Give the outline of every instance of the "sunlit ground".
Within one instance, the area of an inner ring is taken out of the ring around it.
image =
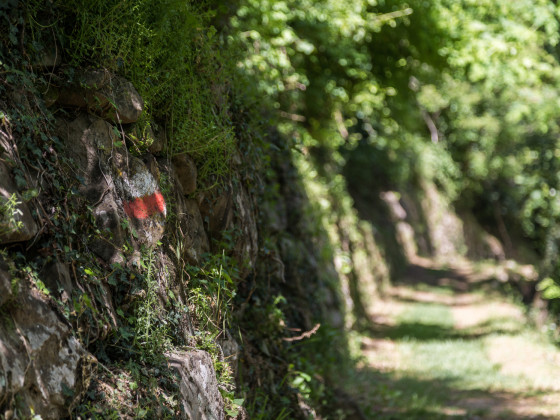
[[[523,308],[506,295],[497,291],[496,282],[469,266],[440,269],[425,261],[420,265],[411,267],[406,277],[390,289],[386,299],[377,303],[373,309],[371,329],[359,335],[363,357],[357,376],[351,380],[352,393],[362,404],[366,418],[385,419],[535,419],[560,418],[560,352],[534,324],[528,320]]]

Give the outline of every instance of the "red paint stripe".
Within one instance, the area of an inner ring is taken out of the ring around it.
[[[137,198],[131,201],[124,202],[124,211],[130,218],[143,219],[150,217],[155,214],[161,213],[165,215],[166,211],[166,205],[165,200],[160,191],[156,190],[153,194]]]

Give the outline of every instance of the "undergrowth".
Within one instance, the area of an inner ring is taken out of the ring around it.
[[[143,124],[166,130],[170,138],[168,155],[186,152],[198,160],[199,177],[227,175],[234,140],[229,120],[211,88],[219,89],[226,85],[215,66],[217,40],[203,30],[210,16],[202,7],[183,2],[142,2],[77,2],[40,2],[0,5],[0,19],[9,30],[0,37],[1,100],[0,108],[3,133],[17,137],[17,146],[2,138],[4,156],[23,199],[33,207],[40,234],[24,246],[16,244],[4,250],[3,258],[10,266],[13,288],[17,292],[20,283],[28,284],[48,298],[71,325],[77,338],[97,358],[98,372],[85,397],[71,415],[92,418],[119,418],[124,415],[140,418],[176,418],[184,415],[180,404],[177,374],[168,367],[163,354],[173,349],[202,348],[211,354],[228,412],[234,415],[243,401],[235,398],[232,371],[216,342],[229,326],[229,313],[235,288],[232,278],[235,274],[225,253],[209,258],[206,266],[189,268],[194,287],[186,304],[170,290],[161,290],[157,248],[136,250],[129,240],[119,250],[128,261],[137,260],[137,265],[107,264],[94,256],[90,248],[92,241],[112,234],[96,226],[93,210],[79,191],[81,179],[68,176],[76,165],[64,152],[65,147],[55,134],[53,110],[46,107],[42,98],[45,87],[62,77],[32,66],[33,60],[54,45],[58,53],[67,55],[61,74],[69,78],[77,67],[100,66],[132,79],[146,102]],[[57,261],[68,267],[74,288],[70,291],[42,281],[44,268]],[[0,209],[8,223],[3,234],[20,227],[16,219],[18,202],[13,198]],[[191,306],[200,332],[192,339],[178,330]],[[136,232],[126,222],[122,227],[131,240]],[[28,415],[27,407],[15,405],[15,415]],[[172,41],[177,43],[175,50],[160,47]],[[107,290],[111,290],[114,301],[107,304]],[[170,28],[177,29],[182,36],[176,38]]]
[[[41,1],[28,2],[26,12],[29,19],[35,52],[40,54],[44,45],[70,57],[63,57],[71,66],[64,71],[72,78],[71,68],[86,67],[105,68],[130,80],[145,101],[140,130],[145,131],[148,127],[168,136],[168,155],[187,153],[195,159],[201,179],[229,174],[231,156],[234,149],[235,139],[227,106],[234,64],[234,58],[223,51],[217,31],[208,23],[214,14],[202,2],[175,0],[94,0],[58,0],[47,6]]]
[[[319,300],[325,288],[336,289],[335,283],[325,287],[326,269],[317,275],[306,257],[314,258],[318,264],[328,268],[334,253],[325,246],[326,239],[302,241],[324,228],[309,215],[306,228],[294,235],[300,247],[310,248],[309,255],[294,248],[295,259],[285,264],[295,266],[305,291],[285,284],[270,284],[270,279],[253,272],[241,285],[238,264],[229,253],[235,248],[234,240],[213,246],[214,252],[195,265],[177,263],[176,274],[163,273],[156,254],[162,249],[134,249],[131,238],[135,236],[128,223],[121,226],[130,239],[120,250],[127,261],[137,260],[137,264],[106,264],[92,255],[90,241],[113,234],[96,227],[92,209],[79,192],[80,180],[64,176],[76,164],[63,156],[64,147],[53,133],[53,115],[42,100],[43,88],[52,83],[76,83],[75,71],[84,67],[102,67],[131,80],[146,103],[139,131],[165,132],[169,138],[168,156],[186,152],[196,160],[200,179],[214,183],[230,174],[236,135],[244,141],[239,149],[245,161],[259,162],[259,170],[239,169],[251,194],[262,191],[261,171],[269,171],[265,129],[255,123],[229,114],[243,108],[241,98],[229,108],[233,58],[220,50],[222,39],[209,24],[213,14],[200,4],[176,0],[73,0],[48,3],[35,1],[19,4],[8,14],[0,13],[0,17],[8,22],[9,31],[2,39],[1,66],[6,75],[0,93],[24,90],[33,104],[7,109],[3,123],[19,135],[13,175],[23,196],[44,212],[35,215],[44,234],[24,251],[19,245],[7,251],[19,279],[28,281],[53,300],[86,348],[98,358],[98,374],[72,415],[90,418],[169,418],[182,416],[177,377],[166,365],[164,353],[176,349],[203,349],[211,355],[227,413],[234,418],[243,404],[252,418],[289,419],[300,414],[297,407],[307,406],[310,417],[318,406],[328,412],[332,398],[329,389],[338,369],[346,369],[346,341],[338,329],[323,324],[313,336],[291,341],[285,339],[302,326],[307,315],[316,322],[324,314],[313,301],[314,293]],[[59,260],[70,267],[72,280],[80,285],[68,296],[41,283],[40,270],[45,264]],[[241,341],[243,358],[237,390],[232,371],[219,343],[231,334]],[[33,70],[31,60],[54,47],[65,63],[57,74]],[[187,291],[185,297],[165,288],[161,277],[176,275]],[[171,196],[172,182],[164,176],[162,188],[167,200]],[[173,224],[177,216],[170,198],[167,223]],[[50,189],[45,189],[32,181],[39,172]],[[192,317],[192,331],[184,331],[185,317]],[[133,142],[133,152],[140,153],[144,146]],[[263,232],[262,243],[277,241]],[[261,249],[265,262],[275,256]],[[107,305],[107,290],[111,290],[114,301]],[[180,242],[180,238],[168,238],[170,243]]]

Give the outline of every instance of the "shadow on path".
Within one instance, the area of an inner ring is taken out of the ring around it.
[[[509,392],[491,392],[481,389],[474,389],[466,390],[457,385],[459,378],[439,379],[427,380],[408,375],[396,375],[392,372],[382,372],[368,368],[362,368],[356,374],[355,383],[361,387],[360,398],[364,401],[356,401],[369,407],[364,413],[367,419],[424,420],[455,419],[494,419],[525,420],[529,419],[550,420],[558,418],[545,415],[529,415],[522,409],[525,405],[537,403],[538,397],[542,397],[547,393],[537,392],[530,396]]]
[[[528,419],[558,419],[558,404],[560,393],[541,389],[524,382],[508,382],[521,380],[502,371],[501,363],[488,357],[490,343],[494,343],[497,337],[513,337],[527,332],[526,320],[521,310],[495,292],[499,283],[490,271],[485,271],[467,264],[458,264],[453,267],[439,267],[429,260],[418,258],[406,270],[403,276],[387,293],[385,307],[361,324],[363,363],[356,372],[352,384],[357,387],[355,395],[368,419],[505,419],[517,420]],[[518,349],[505,349],[506,353]]]
[[[497,334],[506,335],[513,335],[520,332],[522,328],[503,328],[499,326],[500,322],[494,321],[485,321],[474,326],[463,330],[458,330],[452,327],[445,327],[440,325],[417,322],[401,322],[394,326],[390,326],[379,324],[373,324],[368,327],[361,330],[360,332],[371,337],[381,337],[397,341],[404,340],[429,341],[454,340],[476,340],[488,336]]]
[[[395,285],[401,284],[414,286],[417,285],[424,285],[443,288],[456,293],[464,293],[476,291],[498,283],[492,273],[479,273],[475,274],[472,267],[464,266],[445,268],[434,266],[431,261],[421,258],[417,258],[409,264],[403,275],[395,281]]]

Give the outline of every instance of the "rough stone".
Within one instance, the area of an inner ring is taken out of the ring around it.
[[[45,284],[52,292],[61,297],[62,301],[66,302],[70,298],[73,288],[74,288],[72,283],[69,270],[67,266],[59,261],[53,261],[42,270],[41,276]]]
[[[85,89],[91,89],[89,90],[97,89],[101,89],[109,85],[112,77],[110,72],[105,69],[86,69],[79,73],[76,77],[79,83],[79,86]]]
[[[154,156],[148,153],[142,156],[142,160],[146,166],[147,169],[156,181],[158,185],[158,190],[165,189],[161,187],[162,178],[160,168],[156,159]]]
[[[198,350],[196,351],[169,354],[167,355],[170,365],[177,370],[181,378],[180,385],[180,389],[183,407],[186,413],[186,417],[193,420],[221,420],[225,419],[224,410],[224,403],[219,390],[211,357],[207,352]]]
[[[89,202],[93,207],[93,214],[97,228],[101,231],[101,236],[94,239],[91,245],[94,252],[109,263],[122,262],[124,258],[121,251],[126,236],[122,226],[122,216],[119,210],[121,201],[116,189],[114,172],[107,162],[118,161],[122,153],[126,153],[126,149],[114,147],[118,139],[113,131],[111,125],[99,118],[88,118],[86,124],[87,128],[83,129],[84,124],[82,116],[70,124],[78,126],[74,136],[68,136],[68,145],[74,149],[73,155],[77,157],[79,168],[85,168],[83,174],[84,184],[81,188]]]
[[[238,361],[241,353],[241,349],[238,343],[232,336],[228,330],[224,330],[225,334],[217,341],[222,351],[223,360],[227,361],[232,371],[232,375],[235,379],[237,377],[238,365]]]
[[[180,154],[173,157],[172,160],[173,166],[178,179],[185,195],[191,194],[196,191],[197,185],[197,169],[195,164],[189,156],[185,154]]]
[[[218,191],[204,193],[199,195],[198,200],[199,208],[208,232],[212,235],[217,235],[231,227],[233,220],[233,200],[231,188],[225,188],[217,192]]]
[[[79,190],[93,208],[93,214],[97,226],[101,234],[90,243],[91,250],[106,261],[112,263],[124,261],[120,248],[124,244],[125,234],[121,225],[121,216],[119,212],[119,198],[116,193],[111,169],[106,163],[113,150],[114,160],[119,157],[118,150],[113,146],[117,139],[109,124],[101,119],[82,115],[71,121],[59,121],[57,131],[65,143],[67,152],[74,162],[71,175],[77,178],[81,183]]]
[[[271,232],[275,233],[285,231],[288,225],[287,221],[286,208],[285,204],[283,200],[280,199],[276,201],[267,201],[263,203],[260,207],[260,213],[263,219],[263,223]]]
[[[13,296],[12,290],[11,279],[7,266],[0,260],[0,307],[10,300]]]
[[[185,218],[186,224],[186,228],[184,234],[184,251],[183,255],[186,260],[192,263],[197,264],[201,262],[203,254],[209,252],[210,248],[208,238],[204,229],[204,224],[199,209],[198,205],[195,200],[187,199],[184,203],[184,213],[180,216]]]
[[[170,195],[173,205],[169,210],[176,216],[176,223],[167,226],[169,235],[176,235],[184,240],[180,244],[182,248],[181,253],[183,258],[191,264],[197,265],[201,263],[203,254],[210,250],[209,242],[202,216],[197,202],[193,199],[189,199],[185,197],[174,169],[173,164],[166,159],[160,158],[157,162],[161,178],[166,180],[162,187]]]
[[[95,202],[101,198],[101,194],[106,188],[110,187],[109,178],[102,170],[102,163],[99,157],[99,150],[111,150],[114,143],[117,139],[109,124],[99,118],[91,117],[87,115],[81,115],[71,121],[59,120],[57,131],[59,135],[65,143],[67,153],[74,162],[72,169],[74,177],[81,181],[82,186],[80,187],[87,197],[89,201]]]
[[[125,241],[126,236],[121,223],[122,219],[118,209],[114,194],[106,193],[93,209],[93,214],[95,221],[97,227],[102,234],[96,237],[91,244],[91,248],[96,254],[109,263],[122,263],[124,259],[121,248]]]
[[[167,139],[166,132],[163,128],[158,131],[157,129],[154,135],[152,144],[149,146],[148,151],[152,154],[160,157],[167,148]]]
[[[21,410],[25,417],[30,416],[31,411],[45,419],[59,418],[67,415],[69,407],[75,403],[87,389],[92,372],[94,358],[86,353],[79,342],[72,336],[69,327],[59,320],[38,291],[26,288],[17,297],[16,301],[10,307],[10,321],[0,323],[0,401],[9,399],[11,395],[19,394],[14,407]]]
[[[44,46],[43,50],[35,56],[32,66],[35,68],[43,68],[51,71],[61,63],[61,51],[56,44],[51,43]]]
[[[108,116],[111,120],[124,124],[136,122],[142,113],[143,107],[143,100],[134,87],[131,82],[121,78],[115,78],[112,88],[112,94],[111,96],[116,106]]]
[[[110,75],[106,70],[88,70],[77,77],[79,84],[61,88],[47,96],[56,98],[56,103],[61,106],[65,106],[83,108],[109,121],[126,124],[136,122],[142,113],[143,107],[143,100],[131,83],[125,79]]]
[[[130,156],[124,146],[117,147],[117,138],[110,124],[100,118],[80,116],[73,121],[61,123],[58,131],[66,143],[68,152],[75,162],[74,173],[82,182],[81,191],[93,208],[96,224],[102,235],[94,239],[90,246],[95,253],[108,262],[113,263],[123,261],[121,248],[125,241],[126,233],[123,228],[125,215],[129,218],[135,238],[139,243],[152,247],[162,238],[165,226],[166,204],[155,177],[143,161],[135,156]]]
[[[48,96],[57,97],[56,101],[59,105],[82,108],[102,114],[108,112],[111,105],[105,92],[109,89],[106,87],[110,85],[111,75],[106,69],[88,69],[74,76],[78,82],[58,89],[54,88],[48,90],[56,89],[56,93],[52,93]]]
[[[3,162],[0,162],[0,244],[5,244],[30,240],[37,234],[38,230],[37,226],[26,203],[23,200],[12,181],[9,169]],[[9,200],[14,196],[18,204],[15,206],[8,205]],[[19,228],[16,224],[20,224]]]
[[[242,231],[237,239],[234,250],[236,259],[240,262],[240,274],[241,278],[245,278],[250,273],[254,266],[258,255],[258,231],[255,216],[255,212],[253,204],[247,191],[242,187],[238,187],[235,191],[234,199],[236,211],[236,226]]]
[[[117,165],[114,181],[116,188],[123,204],[124,211],[131,221],[136,232],[138,241],[150,247],[155,246],[162,238],[165,230],[166,204],[156,179],[142,160],[133,156],[127,156],[122,163]]]
[[[50,87],[43,95],[43,100],[45,101],[45,105],[46,107],[50,107],[57,103],[60,94],[60,90],[56,88]]]

